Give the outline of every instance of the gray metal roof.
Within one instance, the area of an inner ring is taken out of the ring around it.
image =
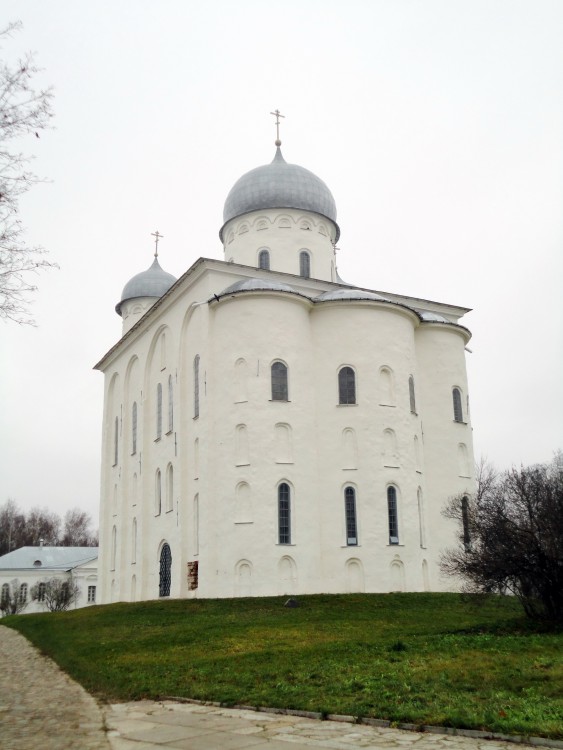
[[[439,314],[434,313],[425,311],[417,311],[423,321],[430,322],[434,322],[451,323],[451,321]]]
[[[120,301],[115,308],[117,313],[121,315],[121,307],[123,302],[136,298],[145,297],[161,298],[177,280],[173,275],[166,272],[160,266],[156,257],[149,269],[137,274],[128,281],[123,290]]]
[[[0,557],[0,570],[21,569],[48,569],[67,570],[78,566],[97,558],[99,547],[44,547],[25,546],[4,555]]]
[[[321,179],[303,167],[286,163],[278,146],[275,156],[270,164],[258,167],[241,176],[230,191],[225,202],[223,217],[224,225],[220,232],[221,240],[224,226],[227,222],[234,218],[256,210],[275,208],[290,208],[311,211],[326,217],[336,225],[336,241],[340,233],[336,220],[337,215],[335,201],[328,187]]]
[[[281,282],[274,282],[258,278],[241,279],[226,288],[220,293],[221,296],[242,291],[266,290],[292,292],[296,292],[296,290],[290,286]]]
[[[388,299],[376,293],[363,290],[345,288],[343,289],[331,290],[324,293],[315,298],[315,302],[342,300],[362,300],[385,301],[389,301]]]

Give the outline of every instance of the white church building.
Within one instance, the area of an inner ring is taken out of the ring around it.
[[[346,592],[435,591],[452,587],[439,573],[440,551],[455,542],[456,527],[440,513],[449,496],[474,492],[472,433],[469,416],[465,348],[471,333],[459,322],[468,308],[354,286],[338,278],[334,249],[340,233],[333,196],[325,183],[307,169],[285,162],[277,139],[274,161],[245,173],[226,196],[222,229],[223,260],[199,258],[178,280],[161,269],[157,256],[150,268],[129,280],[115,309],[123,320],[122,337],[96,366],[105,375],[100,526],[99,602],[132,601],[163,597],[223,597]]]

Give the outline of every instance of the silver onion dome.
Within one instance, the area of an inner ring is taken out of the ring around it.
[[[222,240],[224,225],[232,219],[257,210],[275,208],[292,208],[314,212],[327,218],[336,225],[336,241],[341,231],[336,223],[336,207],[334,199],[327,185],[310,171],[300,166],[286,163],[278,146],[273,161],[269,164],[258,167],[241,176],[230,191],[225,202],[223,216],[223,227],[219,233]]]
[[[173,275],[166,272],[160,266],[156,256],[150,268],[136,275],[129,280],[123,289],[120,302],[116,306],[116,312],[121,315],[121,308],[123,303],[134,298],[148,297],[159,298],[165,294],[177,280]]]

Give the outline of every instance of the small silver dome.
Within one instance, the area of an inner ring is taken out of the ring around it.
[[[278,282],[272,282],[264,279],[254,278],[250,278],[237,281],[228,287],[221,292],[220,296],[243,291],[253,291],[257,290],[289,292],[296,293],[296,290],[286,284]]]
[[[324,293],[315,298],[315,302],[319,302],[341,300],[361,300],[384,301],[389,301],[388,299],[375,293],[364,290],[352,289],[345,289],[330,290]]]
[[[303,167],[286,163],[278,146],[275,156],[270,164],[258,167],[244,174],[235,184],[230,191],[225,202],[223,216],[224,223],[219,235],[222,240],[224,225],[232,219],[250,212],[262,209],[279,208],[289,208],[307,210],[324,216],[336,225],[336,241],[341,231],[336,223],[336,207],[334,199],[328,187],[321,179]]]
[[[164,271],[160,266],[156,256],[150,268],[136,275],[129,280],[125,286],[122,293],[120,302],[116,306],[116,312],[121,315],[121,307],[124,302],[135,298],[146,297],[150,297],[159,298],[165,294],[177,280],[174,276]]]

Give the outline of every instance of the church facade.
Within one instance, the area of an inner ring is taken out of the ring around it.
[[[123,319],[123,336],[96,366],[105,376],[102,459],[99,578],[101,602],[142,600],[160,597],[223,597],[315,593],[443,590],[452,584],[439,576],[440,551],[455,542],[456,528],[440,513],[448,497],[474,492],[472,437],[464,350],[471,333],[459,322],[467,308],[352,286],[339,278],[334,255],[339,232],[334,199],[328,187],[307,169],[284,162],[278,142],[274,160],[241,176],[226,198],[221,236],[224,260],[199,258],[177,281],[157,263],[128,281],[116,309]]]

